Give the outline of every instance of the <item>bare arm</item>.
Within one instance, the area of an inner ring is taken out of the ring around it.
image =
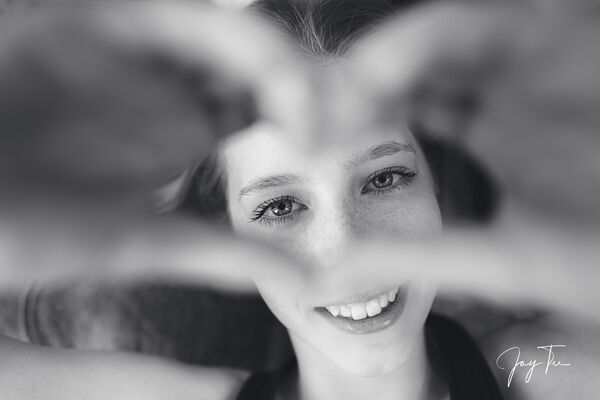
[[[60,350],[30,345],[4,337],[0,337],[0,398],[29,400],[40,399],[48,400],[113,399],[192,399],[223,400],[233,398],[246,375],[244,372],[209,368],[193,367],[155,357],[135,354],[72,350]]]

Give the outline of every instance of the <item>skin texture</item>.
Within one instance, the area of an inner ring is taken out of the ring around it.
[[[598,319],[598,310],[588,306],[596,302],[590,301],[589,296],[598,294],[594,280],[590,279],[591,273],[598,273],[593,257],[597,257],[597,241],[579,241],[577,246],[567,249],[561,248],[565,241],[560,238],[552,243],[558,244],[552,249],[559,249],[562,256],[568,254],[567,260],[557,257],[549,257],[542,251],[535,252],[543,262],[538,258],[538,265],[544,266],[543,271],[532,271],[530,275],[523,276],[522,264],[516,264],[517,270],[510,270],[511,265],[507,265],[506,254],[515,255],[515,248],[510,241],[501,242],[496,236],[485,236],[475,231],[472,236],[468,236],[464,242],[452,243],[452,251],[445,253],[443,248],[438,252],[433,252],[430,247],[427,253],[423,252],[423,246],[417,246],[411,254],[411,248],[399,246],[397,239],[392,240],[388,247],[382,246],[377,254],[396,255],[386,266],[383,262],[376,264],[390,268],[378,270],[378,275],[392,279],[405,277],[408,272],[397,268],[398,259],[411,268],[416,275],[428,271],[440,278],[444,278],[447,289],[453,283],[458,284],[455,288],[457,292],[472,290],[487,296],[492,292],[502,292],[503,298],[507,298],[507,293],[517,294],[526,292],[536,300],[554,305],[553,301],[577,309],[591,312]],[[593,164],[592,160],[596,160],[597,126],[597,112],[593,108],[597,103],[597,84],[600,80],[596,79],[598,68],[595,67],[598,40],[587,41],[577,40],[564,36],[561,31],[560,36],[568,39],[566,43],[557,42],[550,33],[558,24],[552,23],[547,26],[539,27],[543,37],[549,38],[550,48],[556,51],[557,56],[563,56],[567,60],[584,60],[583,55],[587,55],[589,62],[584,64],[591,67],[588,73],[576,73],[578,85],[569,84],[569,88],[576,88],[566,97],[562,86],[553,93],[561,95],[545,95],[533,98],[533,103],[537,103],[538,99],[569,99],[568,104],[553,105],[559,109],[574,107],[583,113],[580,117],[568,121],[584,122],[585,126],[578,125],[562,126],[553,123],[547,114],[529,114],[527,108],[521,107],[520,101],[511,102],[517,99],[524,99],[517,93],[512,92],[504,93],[510,106],[520,108],[519,119],[525,129],[506,129],[501,125],[494,125],[495,119],[488,120],[488,128],[468,137],[474,140],[467,146],[485,162],[500,178],[507,175],[520,165],[524,165],[521,171],[531,165],[532,157],[537,157],[537,165],[553,165],[552,148],[548,143],[564,137],[561,133],[567,131],[578,131],[580,139],[585,137],[585,141],[578,139],[568,143],[590,143],[584,146],[585,153],[576,148],[563,159],[581,161],[581,166],[586,167]],[[13,397],[17,393],[19,398],[39,398],[43,392],[43,397],[68,398],[64,393],[57,393],[61,390],[72,390],[72,398],[82,398],[93,392],[103,393],[118,386],[110,386],[122,379],[122,371],[131,372],[135,376],[143,377],[144,387],[137,387],[140,391],[135,394],[117,391],[113,398],[123,397],[128,398],[137,395],[146,399],[151,397],[147,389],[157,389],[154,393],[168,392],[170,398],[177,397],[186,398],[185,394],[172,392],[172,388],[185,386],[181,380],[172,381],[166,378],[172,373],[176,375],[182,371],[178,366],[160,363],[160,367],[153,363],[142,368],[142,364],[149,359],[143,358],[130,364],[124,363],[129,357],[108,357],[95,353],[81,353],[75,358],[70,357],[72,353],[50,352],[35,347],[28,350],[12,342],[1,341],[0,345],[3,356],[0,361],[1,375],[4,380],[0,386],[3,397]],[[597,215],[598,209],[594,200],[597,196],[596,188],[597,176],[595,168],[585,168],[581,170],[578,179],[567,179],[573,175],[572,169],[563,167],[552,171],[565,175],[549,181],[547,187],[556,188],[555,182],[567,182],[573,186],[562,193],[578,193],[578,196],[561,196],[553,191],[534,190],[533,193],[523,192],[523,188],[534,188],[541,178],[549,175],[539,174],[529,174],[521,175],[521,185],[507,185],[506,189],[511,197],[519,203],[529,205],[521,211],[530,217],[533,209],[539,210],[537,200],[554,200],[564,206],[561,210],[566,217],[572,216],[571,211],[589,210],[588,216]],[[590,333],[592,328],[583,329],[586,334],[575,335],[570,321],[561,321],[560,329],[556,331],[563,335],[547,339],[575,338],[578,346],[585,351],[585,362],[577,364],[583,366],[569,370],[569,376],[560,375],[559,379],[545,380],[543,384],[529,385],[527,389],[533,391],[541,387],[545,391],[543,397],[563,399],[572,395],[560,392],[572,387],[583,398],[595,398],[597,391],[588,377],[597,377],[597,345]],[[465,46],[461,40],[455,40],[459,50],[438,39],[442,37],[450,39],[460,37],[457,32],[448,32],[448,24],[439,21],[454,21],[453,27],[464,29],[471,38],[486,38],[485,35],[474,34],[469,23],[479,19],[481,15],[468,13],[458,15],[441,13],[441,14],[423,14],[424,24],[412,34],[407,35],[397,31],[394,37],[403,39],[423,49],[428,49],[440,56],[440,49],[427,45],[430,42],[444,45],[453,56],[464,54],[460,51],[473,46]],[[416,64],[436,64],[437,59],[432,61],[427,55],[419,55],[413,51],[414,46],[403,46],[401,42],[394,42],[391,50],[384,45],[383,54],[397,57],[398,64],[386,63],[390,67],[391,73],[388,78],[395,78],[405,81],[398,83],[388,80],[385,74],[373,74],[372,63],[363,69],[371,76],[381,77],[386,87],[393,91],[402,91],[402,83],[416,79],[406,65],[406,60],[415,60]],[[537,322],[519,326],[512,336],[505,332],[501,332],[494,338],[498,347],[488,353],[494,358],[497,354],[496,349],[514,345],[514,339],[530,336],[530,341],[523,340],[523,348],[527,343],[535,346],[546,343],[536,343],[540,330],[553,333],[547,325]],[[558,82],[571,82],[567,79],[558,78],[554,70],[548,68],[555,68],[560,72],[576,71],[567,63],[544,62],[531,64],[529,71],[533,74],[522,75],[523,79],[517,79],[518,84],[505,86],[506,89],[515,88],[536,89],[529,86],[533,81],[527,78],[531,76],[538,77],[550,76]],[[181,266],[181,270],[171,271],[171,275],[196,275],[197,280],[202,281],[204,270],[197,267],[198,262],[206,257],[205,248],[189,245],[187,251],[196,250]],[[203,383],[204,387],[190,386],[189,397],[198,398],[199,393],[205,393],[213,385],[224,382],[233,393],[240,380],[226,380],[227,372],[221,378],[208,375],[214,379],[205,380],[199,378],[205,376],[203,371],[197,371],[198,381]],[[549,230],[542,226],[531,231],[522,231],[514,228],[504,237],[513,240],[517,231],[523,233],[523,239],[531,240],[533,236],[546,246]],[[500,257],[492,259],[490,273],[495,271],[502,279],[496,279],[492,282],[487,278],[490,274],[480,272],[487,266],[481,261],[486,259],[484,254],[496,254]],[[80,367],[83,359],[89,367],[102,366],[96,374],[79,375],[84,369]],[[474,238],[487,240],[481,247],[482,254],[473,251]],[[574,49],[570,44],[577,42],[583,44],[574,56],[565,53],[565,49]],[[181,251],[172,251],[167,258],[171,263],[181,259]],[[355,270],[364,272],[363,267],[366,263],[354,255]],[[595,268],[573,274],[573,266],[579,267],[589,265]],[[156,371],[155,375],[142,374],[137,375],[141,368]],[[566,23],[572,27],[587,26],[579,20]],[[160,246],[149,247],[145,250],[151,250],[155,253],[165,249]],[[514,280],[506,279],[507,275],[522,281],[522,286],[515,285]],[[363,251],[368,262],[373,262],[373,254]],[[179,25],[166,24],[166,26],[180,26],[181,21],[179,16],[169,15],[177,21]],[[528,222],[528,218],[513,218],[513,222],[518,219],[521,223],[517,228],[523,227],[523,221]],[[565,282],[572,282],[571,287],[577,290],[566,291]],[[438,274],[442,266],[447,272],[448,276],[444,277]],[[531,136],[531,132],[544,133],[547,137]],[[524,396],[519,398],[542,398],[532,393],[528,396]],[[375,88],[368,79],[362,86]],[[519,162],[515,162],[515,149],[519,150]],[[144,252],[146,259],[152,258],[152,251]],[[174,153],[178,162],[185,163],[179,154]],[[457,265],[449,266],[445,262],[452,259]],[[399,26],[404,26],[405,21],[392,21]],[[78,160],[74,160],[73,170],[78,170]],[[90,254],[87,250],[77,255],[83,257]],[[512,134],[512,140],[505,140],[507,132]],[[57,230],[52,228],[50,236],[57,236]],[[538,284],[541,277],[549,278],[542,284]],[[196,27],[204,27],[191,17]],[[563,226],[559,223],[553,227],[559,231]],[[574,358],[583,355],[582,350],[578,350]],[[46,377],[32,382],[30,377]],[[180,50],[184,53],[191,48],[183,46]],[[217,393],[214,398],[223,398],[223,393]],[[597,218],[587,218],[589,222],[599,221]],[[19,266],[29,264],[24,262],[11,264]],[[556,293],[547,289],[550,285],[556,289]],[[63,252],[69,257],[73,257],[73,252]],[[74,264],[79,264],[80,258],[75,257]],[[296,116],[301,115],[304,119],[305,113],[296,112]],[[405,74],[398,74],[399,70],[409,71]],[[522,43],[522,40],[514,40],[510,43]],[[422,33],[430,31],[434,32],[428,36]],[[184,143],[183,148],[188,149],[192,147]],[[484,22],[481,27],[493,26]],[[175,38],[169,36],[175,43],[180,41]],[[217,34],[209,40],[222,37]],[[122,169],[117,169],[118,174],[124,173]],[[500,107],[499,111],[512,109]],[[193,43],[192,49],[201,44]],[[199,54],[190,50],[187,54]],[[378,64],[382,65],[378,58],[374,57]],[[225,239],[221,244],[227,248]],[[150,377],[160,377],[160,379],[147,379]],[[123,368],[128,364],[133,369]],[[63,379],[66,375],[74,379]],[[518,244],[527,242],[519,239]],[[269,81],[273,74],[267,74]],[[28,161],[27,157],[17,159]],[[264,293],[268,291],[263,283]],[[26,371],[32,375],[26,375],[22,371]],[[19,392],[10,392],[12,390],[22,390]],[[156,154],[165,154],[161,150]],[[577,200],[586,200],[584,204]],[[360,358],[361,348],[357,352]],[[263,67],[255,70],[264,71]],[[183,245],[177,250],[184,250]],[[215,271],[208,271],[208,276]],[[50,360],[52,367],[47,367]],[[545,75],[539,72],[548,71]],[[542,142],[546,146],[538,146]],[[447,56],[444,51],[441,56]],[[543,61],[548,58],[538,58]],[[281,101],[277,104],[287,104]],[[11,263],[1,263],[6,266]],[[537,249],[544,250],[545,246]],[[355,80],[367,79],[363,77]],[[572,96],[578,100],[574,102]],[[504,180],[509,183],[515,181]],[[529,141],[523,138],[532,138]],[[77,384],[78,381],[86,384]],[[328,252],[322,251],[327,256]]]
[[[396,129],[365,135],[364,139],[345,146],[325,147],[309,152],[290,144],[273,125],[260,123],[232,137],[225,143],[222,158],[225,165],[230,218],[234,232],[240,235],[261,239],[289,252],[308,265],[312,274],[335,268],[342,270],[344,266],[338,262],[356,240],[374,235],[438,236],[441,231],[441,219],[431,176],[424,156],[408,129]],[[419,384],[428,377],[423,341],[423,325],[434,297],[435,285],[414,280],[408,283],[408,294],[405,307],[399,319],[388,328],[374,333],[358,335],[341,331],[329,324],[313,308],[335,303],[338,299],[380,288],[384,290],[408,282],[400,280],[382,285],[363,284],[340,287],[317,293],[311,287],[294,285],[287,282],[260,277],[255,280],[260,293],[272,311],[289,330],[301,366],[302,390],[320,398],[328,392],[338,395],[360,381],[360,392],[367,393],[375,387],[387,389],[380,394],[405,393],[420,389]],[[385,168],[406,167],[417,174],[410,180],[397,173],[390,175],[388,191],[374,187],[373,174],[385,178]],[[278,216],[278,205],[264,207],[271,199],[292,196],[287,216]],[[296,175],[270,187],[257,187],[255,183],[260,181],[273,182],[273,176]],[[379,145],[402,144],[391,149],[374,151]],[[388,383],[393,380],[405,384],[402,390]],[[337,382],[334,386],[321,377],[328,375]],[[313,375],[305,371],[320,371]],[[357,382],[357,375],[365,377]]]

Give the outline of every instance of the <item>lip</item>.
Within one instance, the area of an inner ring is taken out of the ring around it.
[[[381,313],[373,317],[369,317],[361,320],[356,320],[339,316],[335,317],[328,312],[324,307],[315,307],[314,311],[318,313],[327,323],[343,331],[355,334],[366,334],[380,331],[389,327],[397,320],[402,313],[406,301],[408,285],[404,284],[398,288],[398,293],[394,302],[390,303]],[[366,298],[362,295],[357,297],[353,299]]]
[[[336,301],[332,301],[325,305],[325,306],[341,304],[358,303],[364,302],[372,298],[383,294],[395,288],[396,287],[388,287],[386,288],[379,288],[362,293],[358,295],[353,295],[338,299]]]

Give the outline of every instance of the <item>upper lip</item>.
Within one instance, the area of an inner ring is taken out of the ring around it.
[[[368,300],[374,297],[379,296],[395,288],[395,287],[382,288],[378,288],[367,291],[360,294],[356,294],[341,298],[334,301],[330,301],[320,306],[321,307],[343,304],[358,303],[366,302]]]

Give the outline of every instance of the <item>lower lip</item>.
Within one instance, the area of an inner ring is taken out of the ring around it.
[[[321,315],[328,323],[341,330],[356,334],[364,334],[376,332],[384,329],[392,325],[399,317],[403,310],[406,299],[407,287],[404,285],[399,288],[395,301],[391,303],[379,314],[373,317],[368,317],[361,320],[353,320],[352,318],[340,317],[335,317],[328,312],[325,308],[321,307],[315,308],[315,311]]]

